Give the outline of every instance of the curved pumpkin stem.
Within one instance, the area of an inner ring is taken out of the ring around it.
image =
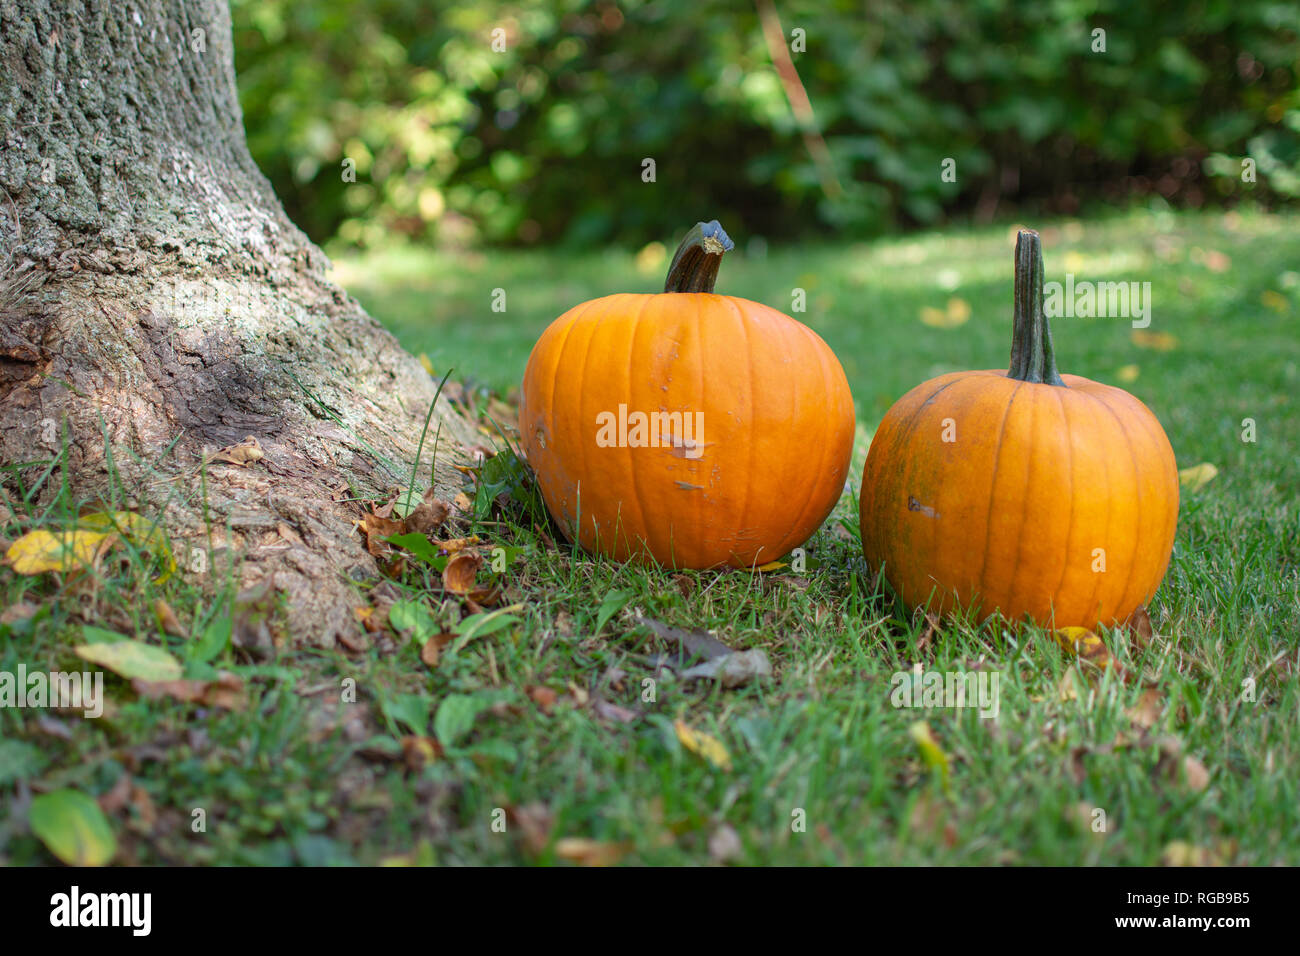
[[[1044,287],[1044,268],[1039,234],[1031,230],[1023,230],[1018,233],[1016,248],[1013,339],[1008,377],[1026,382],[1066,387],[1057,370],[1050,326],[1043,309]]]
[[[723,254],[734,249],[734,244],[716,220],[698,223],[685,237],[674,255],[664,287],[664,292],[709,293],[713,291]]]

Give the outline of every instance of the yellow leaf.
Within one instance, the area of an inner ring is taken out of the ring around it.
[[[109,862],[117,851],[116,840],[110,825],[102,810],[93,798],[77,790],[62,789],[34,797],[28,811],[28,822],[32,831],[58,859],[67,864],[79,866],[100,866]]]
[[[1207,462],[1179,470],[1179,477],[1180,485],[1187,488],[1191,491],[1198,491],[1215,478],[1219,472],[1216,466]]]
[[[436,377],[433,364],[427,353],[419,353],[418,360],[427,373],[432,377]]]
[[[964,324],[970,318],[971,310],[968,302],[960,297],[955,297],[950,299],[947,305],[947,315],[950,322],[954,325]]]
[[[113,533],[84,530],[56,533],[41,529],[27,533],[12,543],[6,554],[6,560],[18,574],[33,575],[49,571],[71,571],[91,564],[102,552],[110,547],[117,536]]]
[[[585,866],[602,867],[615,864],[632,848],[630,843],[614,843],[598,841],[589,838],[567,837],[558,840],[553,848],[557,857]]]
[[[773,561],[757,567],[756,570],[763,572],[773,571],[787,566],[787,562],[777,561]]]
[[[101,666],[129,679],[137,678],[148,681],[163,681],[180,679],[183,669],[181,663],[169,653],[161,648],[133,640],[124,640],[112,643],[88,644],[79,645],[74,649],[76,654],[83,659]]]
[[[1089,629],[1078,626],[1068,626],[1049,632],[1054,640],[1067,651],[1075,654],[1080,658],[1091,662],[1103,669],[1116,663],[1101,638]]]
[[[924,763],[938,775],[943,790],[946,794],[949,789],[949,763],[947,755],[942,750],[933,736],[927,722],[919,721],[912,724],[909,730],[910,735],[917,746]]]
[[[1140,372],[1139,366],[1135,364],[1129,364],[1120,368],[1117,373],[1117,378],[1124,383],[1132,383],[1138,379]]]
[[[659,272],[667,257],[667,250],[663,243],[655,241],[649,243],[638,252],[635,260],[637,271],[643,275],[651,275]]]
[[[689,750],[705,759],[714,766],[725,771],[731,770],[731,758],[724,745],[714,737],[706,733],[692,729],[680,720],[674,720],[674,728],[679,741]]]
[[[1178,347],[1178,339],[1169,332],[1151,332],[1145,329],[1134,329],[1131,334],[1132,342],[1139,347],[1152,349],[1158,351],[1172,351]]]
[[[77,519],[78,525],[97,531],[118,531],[139,548],[149,552],[164,562],[165,570],[155,581],[156,585],[165,583],[176,570],[177,565],[172,553],[169,539],[161,524],[136,513],[120,511],[112,511],[84,515]]]
[[[1266,290],[1261,295],[1261,300],[1262,304],[1271,309],[1280,313],[1285,314],[1289,312],[1290,304],[1287,298],[1278,292],[1271,290]]]

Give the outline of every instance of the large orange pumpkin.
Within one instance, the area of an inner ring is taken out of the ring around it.
[[[817,333],[762,303],[712,293],[721,257],[734,246],[716,221],[696,225],[672,259],[664,294],[615,294],[570,309],[547,328],[532,351],[523,379],[519,421],[522,446],[549,510],[565,534],[584,548],[621,560],[650,557],[664,565],[681,568],[748,567],[772,561],[805,542],[822,523],[842,493],[849,465],[856,414],[840,363]]]
[[[1057,372],[1050,328],[1043,311],[1043,269],[1040,240],[1036,232],[1020,232],[1016,250],[1015,319],[1010,370],[960,371],[935,378],[910,391],[889,410],[871,442],[861,490],[861,530],[864,553],[909,606],[974,609],[981,620],[996,611],[1011,621],[1028,617],[1042,626],[1096,626],[1121,622],[1154,595],[1169,563],[1178,511],[1179,487],[1174,453],[1157,419],[1140,401],[1121,389]]]

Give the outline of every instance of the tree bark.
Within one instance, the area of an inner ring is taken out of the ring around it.
[[[141,513],[162,511],[183,568],[204,563],[214,584],[228,565],[243,588],[267,584],[287,593],[290,629],[295,641],[324,645],[355,631],[353,582],[379,572],[356,530],[356,505],[336,500],[406,485],[436,385],[418,362],[326,276],[327,258],[291,223],[247,151],[234,77],[230,17],[224,0],[0,0],[0,424],[0,461],[13,466],[59,458],[75,495],[93,498],[120,490]],[[453,495],[460,473],[452,469],[475,439],[470,423],[443,399],[429,431],[441,426],[437,481],[441,495]],[[266,456],[250,468],[206,462],[212,450],[255,436]],[[31,480],[47,466],[34,464],[21,473]],[[42,495],[56,495],[58,480],[46,482]],[[211,560],[189,562],[196,546]]]

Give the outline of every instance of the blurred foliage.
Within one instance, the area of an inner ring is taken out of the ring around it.
[[[250,146],[294,218],[315,238],[370,246],[398,236],[456,244],[672,240],[690,221],[717,216],[738,236],[805,234],[832,228],[853,236],[953,217],[990,218],[996,210],[1072,214],[1087,204],[1152,193],[1189,207],[1247,197],[1270,205],[1300,197],[1300,6],[1291,1],[1202,0],[1170,5],[1107,0],[881,0],[775,0],[785,37],[804,30],[806,51],[792,53],[844,192],[826,196],[750,4],[699,0],[232,0],[238,75]],[[1255,160],[1257,183],[1242,182],[1242,158]],[[956,182],[940,180],[944,158],[955,159]],[[643,159],[656,161],[655,184],[642,182]],[[1105,52],[1093,52],[1096,29],[1105,30]]]

